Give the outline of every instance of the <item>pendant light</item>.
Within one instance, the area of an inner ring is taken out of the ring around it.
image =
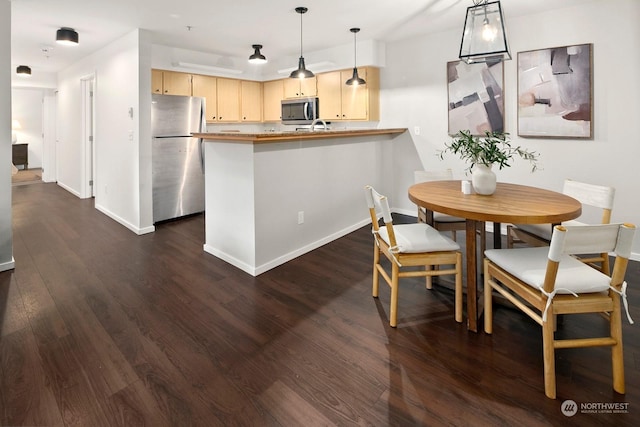
[[[77,32],[72,28],[67,27],[63,27],[58,29],[56,33],[56,42],[63,45],[74,46],[78,44],[79,40],[79,36]]]
[[[294,10],[300,14],[300,49],[301,51],[299,61],[298,68],[291,73],[289,77],[292,78],[309,78],[314,77],[314,73],[306,69],[303,54],[302,31],[302,15],[309,10],[305,7],[298,7]]]
[[[16,73],[21,76],[28,77],[32,76],[31,75],[31,69],[29,66],[21,65],[16,68]]]
[[[474,6],[468,7],[463,32],[459,56],[461,60],[467,63],[494,63],[512,59],[507,44],[503,15],[501,8],[500,1],[489,2],[486,0],[474,0]]]
[[[254,50],[254,52],[249,58],[249,62],[253,64],[262,64],[267,63],[267,59],[260,51],[260,50],[263,46],[259,44],[255,44],[251,46]]]
[[[356,55],[357,54],[356,41],[356,35],[360,30],[360,28],[351,28],[350,30],[354,35],[354,63],[353,74],[351,78],[346,81],[346,85],[362,85],[366,84],[365,80],[359,77],[358,75]]]

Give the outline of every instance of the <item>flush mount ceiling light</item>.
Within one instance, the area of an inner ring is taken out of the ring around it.
[[[79,40],[79,35],[73,28],[63,27],[58,29],[56,33],[56,42],[60,44],[65,45],[74,46],[78,44]]]
[[[263,46],[259,44],[255,44],[251,46],[254,50],[254,52],[249,58],[249,62],[253,64],[262,64],[267,63],[267,59],[260,51],[260,50]]]
[[[300,52],[301,50],[298,66],[299,67],[290,74],[290,78],[309,78],[314,77],[314,73],[305,68],[305,63],[303,55],[302,30],[302,15],[309,10],[305,7],[298,7],[294,10],[300,14]]]
[[[360,28],[351,28],[350,30],[354,35],[354,63],[353,74],[351,78],[346,81],[346,85],[362,85],[366,84],[365,80],[359,77],[358,74],[356,56],[357,52],[356,43],[356,35],[360,30]]]
[[[512,59],[508,49],[503,16],[501,8],[500,1],[490,2],[486,0],[473,0],[474,6],[468,7],[465,22],[459,56],[461,60],[469,64],[474,63],[493,63]]]
[[[17,74],[22,76],[29,77],[31,76],[31,69],[29,66],[21,65],[16,68],[16,72]]]

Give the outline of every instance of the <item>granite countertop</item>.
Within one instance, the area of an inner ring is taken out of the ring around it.
[[[231,131],[225,132],[203,133],[194,133],[193,136],[207,140],[219,140],[232,142],[261,143],[318,139],[349,137],[384,135],[398,135],[407,131],[407,128],[392,128],[388,129],[364,129],[320,130],[311,132],[307,130],[254,133],[250,133]]]

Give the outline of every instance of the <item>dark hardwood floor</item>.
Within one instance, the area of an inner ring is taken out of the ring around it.
[[[557,357],[558,400],[546,399],[543,387],[541,331],[538,325],[509,307],[496,307],[494,334],[471,333],[454,321],[452,292],[440,285],[427,292],[420,278],[401,283],[398,329],[388,327],[389,290],[383,286],[379,300],[371,298],[372,237],[368,226],[255,278],[204,252],[204,219],[202,215],[159,225],[155,233],[139,237],[94,209],[93,200],[80,200],[52,183],[12,187],[15,270],[0,273],[0,424],[7,426],[239,426],[324,426],[328,425],[415,426],[463,425],[474,426],[523,425],[632,426],[640,420],[640,329],[623,320],[627,395],[619,395],[612,391],[609,348],[559,350]],[[559,409],[568,398],[580,404],[628,402],[626,414],[580,412],[569,419]],[[565,318],[558,332],[584,334],[606,326],[600,317]],[[628,275],[631,316],[640,322],[640,263],[631,262]]]

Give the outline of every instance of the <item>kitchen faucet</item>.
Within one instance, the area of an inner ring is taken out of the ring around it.
[[[327,126],[325,121],[323,119],[317,118],[316,120],[315,118],[311,124],[310,131],[315,131],[315,127],[317,123],[321,122],[323,126],[323,130],[327,130],[326,126]]]

